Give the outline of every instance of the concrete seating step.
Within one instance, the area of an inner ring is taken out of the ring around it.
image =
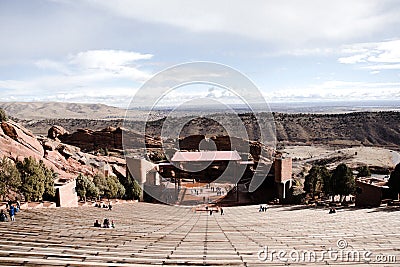
[[[333,216],[328,216],[327,211],[318,209],[290,210],[290,207],[270,207],[267,213],[258,213],[258,206],[234,207],[224,207],[225,215],[215,214],[211,216],[203,211],[195,213],[189,208],[142,203],[127,203],[114,206],[112,211],[89,206],[62,209],[28,209],[17,213],[15,222],[1,223],[0,234],[0,265],[51,266],[220,266],[285,266],[284,262],[276,261],[259,261],[257,252],[265,246],[272,250],[312,250],[318,252],[331,248],[337,248],[336,242],[340,239],[347,240],[350,249],[371,250],[374,254],[387,255],[397,255],[397,263],[385,263],[385,266],[397,266],[400,259],[400,227],[392,222],[398,220],[398,212],[373,213],[368,209],[363,210],[341,211]],[[101,222],[105,217],[116,222],[116,229],[93,228],[93,222],[97,219]],[[344,262],[327,261],[317,263],[312,266],[329,265],[359,266],[359,262]],[[294,266],[308,265],[303,262],[289,263]]]

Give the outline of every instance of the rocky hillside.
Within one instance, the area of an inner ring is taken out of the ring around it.
[[[294,114],[274,113],[274,123],[276,131],[277,140],[283,144],[311,144],[348,145],[383,146],[400,148],[400,112],[359,112],[357,113],[333,114]],[[207,120],[203,118],[198,118],[190,121],[182,130],[181,135],[186,136],[198,133],[210,136],[225,134],[225,129],[220,125],[234,129],[239,126],[232,123],[238,123],[226,116],[221,115],[215,120]],[[250,140],[259,140],[260,129],[254,117],[248,114],[242,114],[240,117],[247,130]],[[157,136],[160,132],[160,127],[164,120],[148,123],[148,132]],[[266,120],[261,123],[268,123],[267,116],[261,116],[261,120]]]
[[[274,117],[277,136],[278,141],[285,144],[313,144],[346,145],[366,145],[400,147],[400,112],[358,112],[356,113],[334,114],[294,114],[274,113]],[[65,119],[59,120],[55,119],[47,120],[25,120],[20,122],[36,134],[47,134],[47,130],[53,125],[57,124],[62,126],[70,132],[74,132],[79,128],[95,130],[100,130],[110,126],[119,128],[122,124],[122,120],[114,120],[110,121],[82,119],[77,120],[69,119]],[[221,135],[221,125],[229,125],[235,128],[235,125],[230,125],[231,121],[228,115],[221,115],[218,119],[218,123],[209,120],[205,123],[203,118],[196,119],[191,122],[191,127],[187,127],[181,134],[186,136],[193,134]],[[259,130],[253,116],[247,115],[241,115],[241,118],[244,122],[249,133],[250,139],[257,139]],[[159,120],[148,123],[148,134],[154,136],[159,135],[164,120]],[[139,130],[141,123],[137,121],[131,121],[128,128]]]
[[[71,178],[75,177],[80,173],[87,175],[93,175],[102,168],[105,164],[109,164],[113,167],[118,168],[125,165],[125,160],[115,157],[97,156],[82,152],[80,148],[63,143],[58,139],[58,135],[68,133],[60,127],[53,128],[48,137],[37,137],[30,131],[11,120],[1,122],[0,133],[0,157],[5,156],[15,161],[20,160],[26,157],[32,157],[38,160],[42,160],[47,167],[52,169],[63,178]]]
[[[360,112],[358,113],[336,114],[275,114],[276,130],[278,140],[288,143],[318,143],[336,145],[362,145],[387,146],[400,147],[400,112]]]

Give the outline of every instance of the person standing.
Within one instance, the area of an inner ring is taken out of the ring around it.
[[[11,221],[15,221],[15,210],[13,205],[11,204],[10,206],[9,213]]]

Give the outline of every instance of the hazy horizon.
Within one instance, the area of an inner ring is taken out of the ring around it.
[[[320,102],[316,101],[280,102],[274,102],[268,103],[268,108],[262,102],[261,104],[253,103],[250,110],[245,104],[236,104],[224,106],[223,105],[205,104],[187,107],[184,108],[180,107],[180,112],[200,112],[205,111],[209,112],[224,113],[227,109],[231,109],[238,113],[255,112],[265,112],[296,113],[341,113],[371,111],[369,112],[386,111],[400,111],[400,100],[362,100],[358,101],[328,101]],[[19,102],[0,102],[0,107],[16,104],[23,105],[43,105],[47,104],[78,105],[90,106],[97,105],[104,105],[105,108],[108,107],[120,109],[122,113],[127,107],[97,103],[71,102],[50,101],[52,102],[41,101],[31,102],[21,101]],[[146,112],[150,110],[164,112],[168,112],[176,109],[178,106],[171,105],[150,107],[143,106],[139,107],[131,107],[128,109]]]

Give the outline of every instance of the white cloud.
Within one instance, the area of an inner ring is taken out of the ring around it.
[[[90,99],[98,99],[119,96],[133,96],[135,90],[133,88],[138,87],[138,84],[148,79],[152,74],[147,71],[141,70],[140,61],[152,58],[151,54],[142,54],[134,52],[113,50],[92,50],[68,56],[66,59],[59,61],[44,59],[36,61],[34,65],[47,73],[44,75],[30,79],[12,80],[0,80],[0,90],[2,93],[1,100],[11,99],[17,96],[21,99],[26,100],[53,100],[62,99],[65,101],[69,100]]]
[[[382,33],[383,28],[400,21],[399,17],[395,10],[391,8],[392,2],[379,0],[365,1],[356,0],[348,1],[341,0],[337,1],[326,1],[314,0],[292,1],[288,0],[278,1],[264,1],[260,0],[248,2],[223,0],[219,1],[181,1],[177,0],[163,1],[152,0],[144,1],[120,0],[111,1],[93,0],[86,0],[88,4],[95,8],[100,8],[115,15],[144,22],[157,23],[183,28],[192,32],[204,32],[227,33],[241,36],[253,39],[266,41],[281,45],[298,46],[302,44],[318,42],[352,40]]]
[[[134,52],[125,51],[117,50],[90,50],[92,51],[80,52],[75,55],[70,56],[69,63],[79,66],[86,69],[117,69],[121,67],[129,66],[135,61],[147,59],[150,59],[154,56],[150,54],[142,54]]]
[[[154,56],[150,54],[142,54],[134,52],[115,50],[89,50],[91,51],[80,52],[74,55],[70,55],[67,60],[62,62],[45,59],[40,60],[35,63],[36,66],[45,69],[54,70],[69,75],[69,79],[77,78],[83,80],[97,80],[106,79],[114,77],[116,78],[121,77],[128,78],[134,80],[144,81],[150,77],[150,74],[144,71],[139,70],[139,66],[136,62],[140,60],[145,60],[150,59]]]
[[[338,59],[339,62],[345,64],[364,64],[363,68],[371,70],[389,70],[400,69],[400,40],[393,40],[389,41],[368,43],[363,43],[348,45],[343,48],[343,53],[351,54],[350,56],[342,57]]]
[[[301,88],[285,88],[267,93],[264,94],[267,100],[272,102],[279,101],[313,101],[350,100],[355,100],[359,101],[366,100],[374,100],[378,99],[385,100],[389,100],[400,99],[400,82],[357,82],[335,81],[328,81],[318,84],[316,84]]]

